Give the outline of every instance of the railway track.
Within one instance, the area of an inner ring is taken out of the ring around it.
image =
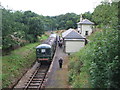
[[[45,78],[50,65],[41,65],[41,66],[37,68],[31,76],[27,83],[26,84],[24,90],[33,89],[38,89],[38,90],[42,88],[43,88],[44,84],[43,86]]]

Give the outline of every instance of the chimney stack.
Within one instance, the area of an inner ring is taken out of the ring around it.
[[[82,22],[82,13],[80,16],[80,22]]]

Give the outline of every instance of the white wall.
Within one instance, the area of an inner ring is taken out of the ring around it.
[[[85,36],[85,32],[88,31],[88,37],[92,32],[92,25],[82,25],[82,33],[80,33],[84,36]]]
[[[78,52],[81,48],[85,46],[85,41],[81,41],[75,40],[77,41],[65,41],[65,52],[68,53]]]
[[[81,26],[83,25],[78,24],[78,28],[77,28],[79,32],[80,34],[81,32]]]

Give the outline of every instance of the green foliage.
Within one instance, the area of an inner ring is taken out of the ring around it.
[[[12,10],[9,10],[2,8],[2,44],[3,44],[2,46],[3,52],[7,52],[13,49],[14,48],[25,45],[26,44],[29,42],[32,43],[32,42],[36,42],[38,38],[37,37],[37,36],[41,36],[44,32],[43,22],[42,21],[40,16],[30,11],[20,12],[22,11],[17,11],[13,12]]]
[[[75,24],[79,21],[79,17],[81,16],[79,16],[74,13],[65,13],[67,14],[62,15],[64,14],[57,16],[51,18],[54,18],[55,22],[56,24],[57,22],[56,28],[59,29],[66,29],[73,28],[77,28],[77,24]]]
[[[30,44],[16,50],[12,51],[10,55],[3,56],[2,59],[2,86],[3,88],[7,88],[10,84],[14,83],[15,81],[16,80],[22,76],[22,73],[26,72],[24,71],[25,67],[26,69],[30,67],[33,63],[34,61],[35,63],[35,47],[39,44],[37,43],[33,43],[35,44]]]
[[[95,35],[94,39],[91,39],[94,41],[89,44],[91,44],[90,47],[94,46],[93,49],[93,50],[94,51],[90,52],[94,54],[94,57],[91,58],[90,61],[91,62],[90,71],[92,82],[90,83],[92,83],[94,87],[106,87],[110,88],[111,87],[118,88],[118,85],[115,83],[119,81],[116,81],[112,80],[113,78],[116,74],[118,65],[116,64],[119,62],[117,58],[118,56],[118,30],[110,29],[106,30],[105,30]]]
[[[95,8],[95,9],[92,16],[93,21],[98,25],[102,25],[103,27],[103,25],[107,27],[111,27],[111,26],[115,28],[118,28],[116,27],[118,24],[118,3],[116,2],[111,3],[113,4],[107,3],[103,3]]]
[[[119,68],[118,68],[120,64],[118,63],[120,63],[118,59],[118,30],[112,29],[105,29],[105,30],[97,32],[89,38],[90,40],[90,42],[79,52],[74,56],[73,55],[73,59],[74,57],[78,58],[79,62],[71,60],[72,64],[73,62],[72,69],[70,69],[70,73],[73,73],[70,77],[71,82],[74,87],[78,87],[81,88],[82,86],[85,87],[87,85],[91,87],[98,88],[119,88],[120,84],[119,76],[120,72],[119,73]],[[84,81],[89,82],[92,85],[90,85],[87,83],[85,85],[81,84],[84,82],[77,78],[79,77],[83,79],[84,80],[84,77],[80,74],[84,74],[83,73],[89,77],[87,77],[88,79]],[[81,72],[77,74],[76,73],[79,69]],[[82,61],[83,65],[83,67],[80,67]],[[79,87],[78,85],[78,80],[80,85]],[[79,68],[73,68],[76,67],[79,66]],[[72,81],[71,79],[72,77]]]
[[[118,3],[115,3],[115,2],[110,5],[109,3],[103,3],[95,8],[95,12],[94,10],[92,17],[92,21],[93,19],[97,25],[98,23],[98,27],[101,27],[102,29],[94,33],[88,38],[90,41],[85,47],[73,56],[72,57],[70,63],[70,69],[69,80],[73,87],[78,88],[90,87],[95,88],[120,88],[120,77],[119,79],[120,72],[119,65],[120,67],[120,62],[118,58],[119,48],[119,41],[118,35],[120,32],[118,29],[118,16],[117,18],[118,12]],[[83,64],[82,67],[80,66],[82,61]],[[77,60],[81,60],[79,62],[77,61],[76,60],[77,57]],[[81,72],[77,73],[79,69],[80,71]],[[78,66],[80,67],[78,68],[74,68]],[[72,58],[74,59],[75,57],[75,60],[72,60]],[[86,84],[85,82],[86,80]],[[84,77],[85,76],[87,77]]]
[[[88,68],[89,67],[85,66],[84,62],[85,64],[85,61],[81,61],[85,59],[80,60],[82,57],[83,59],[84,52],[79,52],[77,53],[76,53],[70,57],[69,70],[69,82],[72,86],[74,88],[90,88],[91,87],[88,81],[89,81],[89,76],[87,72],[88,72]],[[83,51],[82,49],[81,51]]]
[[[85,19],[86,18],[91,21],[93,21],[92,18],[92,12],[91,14],[88,10],[88,12],[86,12],[83,14],[82,15],[83,18]]]
[[[28,34],[32,34],[34,36],[31,38],[34,38],[34,41],[31,42],[36,42],[38,34],[39,36],[42,35],[44,33],[43,26],[42,22],[41,21],[38,17],[34,17],[30,19],[29,24],[29,30]]]
[[[42,34],[40,38],[38,35],[39,42],[40,41],[46,40],[49,36],[45,34],[43,36]]]

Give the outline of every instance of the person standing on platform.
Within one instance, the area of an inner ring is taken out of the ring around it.
[[[62,68],[63,61],[62,56],[59,60],[59,67]]]

